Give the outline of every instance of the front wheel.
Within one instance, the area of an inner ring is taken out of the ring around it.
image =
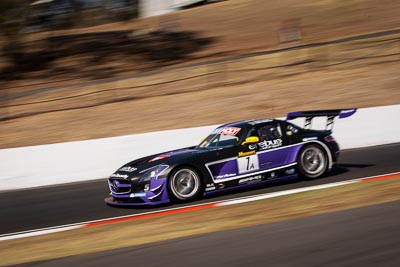
[[[201,181],[200,176],[194,169],[187,167],[176,169],[168,179],[168,186],[171,198],[182,202],[186,202],[194,199],[198,197],[202,190],[202,185]]]
[[[299,172],[301,176],[307,179],[313,179],[318,178],[326,172],[328,168],[328,161],[327,154],[321,146],[314,144],[308,145],[303,148],[300,153],[298,159],[298,164]]]

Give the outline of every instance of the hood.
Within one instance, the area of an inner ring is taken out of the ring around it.
[[[149,160],[148,162],[154,162],[163,159],[165,159],[177,156],[182,155],[192,154],[198,151],[197,149],[189,148],[187,149],[182,149],[168,152],[156,155]]]
[[[167,164],[172,159],[179,157],[188,157],[194,154],[202,153],[207,150],[201,149],[197,149],[194,147],[190,147],[188,148],[180,149],[144,157],[130,162],[124,165],[115,172],[111,177],[116,178],[126,179],[136,175],[142,171],[164,163]]]
[[[153,165],[152,162],[155,165],[158,165],[160,160],[167,160],[174,157],[186,155],[187,156],[195,153],[199,151],[198,150],[194,148],[186,148],[182,149],[172,151],[166,152],[165,152],[158,154],[156,154],[139,159],[131,162],[126,165],[138,167],[142,165]]]

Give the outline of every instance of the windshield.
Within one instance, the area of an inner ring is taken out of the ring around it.
[[[225,147],[238,145],[237,144],[240,138],[239,132],[241,131],[241,128],[235,127],[221,127],[216,129],[211,133],[211,134],[198,145],[199,148],[216,147]]]

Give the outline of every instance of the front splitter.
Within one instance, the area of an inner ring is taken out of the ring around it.
[[[110,206],[151,206],[165,204],[170,203],[170,201],[169,200],[155,201],[148,201],[135,203],[131,203],[122,201],[117,201],[112,197],[108,197],[104,199],[105,203]]]

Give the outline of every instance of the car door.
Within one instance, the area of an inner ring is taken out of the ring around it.
[[[270,122],[261,124],[254,127],[254,129],[249,132],[250,136],[257,136],[260,140],[258,143],[249,145],[242,150],[244,150],[241,154],[246,156],[238,162],[239,169],[243,173],[257,171],[261,171],[278,168],[286,164],[288,156],[287,143],[286,135],[284,137],[283,129],[278,121],[272,121]]]
[[[209,150],[205,165],[209,172],[215,182],[230,180],[234,177],[238,175],[236,159],[238,151],[237,147],[240,139],[243,139],[239,136],[226,134],[227,135],[221,135],[215,142],[215,146],[212,141],[212,143],[210,143]]]
[[[287,140],[281,125],[276,120],[265,125],[260,126],[257,130],[260,136],[260,143],[258,143],[258,152],[260,164],[260,168],[263,170],[267,170],[281,167],[287,163],[288,153],[287,144],[288,146]]]
[[[235,151],[235,147],[225,148],[219,151],[215,151],[214,160],[206,165],[215,182],[221,182],[252,175],[253,173],[258,174],[271,169],[275,169],[285,165],[288,159],[287,138],[283,133],[283,129],[278,120],[268,122],[253,126],[247,133],[245,137],[255,136],[259,138],[260,142],[242,145],[238,143]]]

